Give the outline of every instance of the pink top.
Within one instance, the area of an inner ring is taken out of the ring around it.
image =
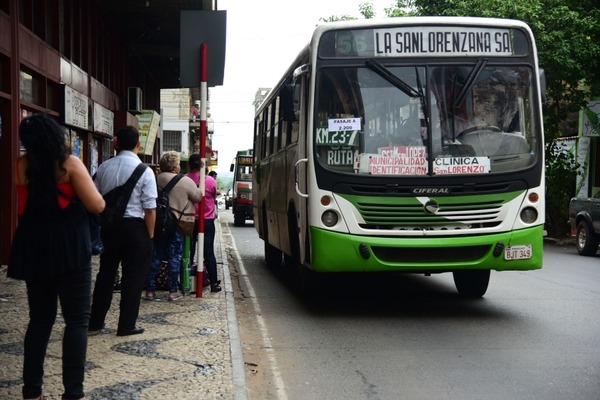
[[[204,219],[215,219],[215,206],[216,206],[215,202],[217,194],[217,185],[215,179],[210,176],[206,176],[205,181],[205,187],[204,210]]]
[[[198,171],[194,172],[189,172],[186,176],[190,178],[196,185],[197,186],[199,186],[200,176],[200,172]],[[195,209],[195,214],[196,220],[198,217],[199,203],[195,203],[194,205]]]

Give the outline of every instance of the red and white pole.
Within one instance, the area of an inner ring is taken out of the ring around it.
[[[196,297],[201,299],[203,290],[204,254],[204,241],[205,223],[204,225],[205,186],[206,173],[205,172],[207,166],[206,157],[207,123],[207,100],[208,96],[207,77],[207,43],[202,43],[200,49],[200,96],[201,100],[200,115],[200,133],[199,154],[201,161],[200,177],[199,186],[202,194],[202,198],[199,206],[198,219],[198,229],[197,252],[198,258],[196,280]]]

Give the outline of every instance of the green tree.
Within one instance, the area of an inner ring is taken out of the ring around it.
[[[546,144],[546,170],[545,172],[547,185],[546,190],[546,221],[545,228],[549,236],[554,237],[561,237],[567,235],[569,231],[568,218],[568,205],[569,199],[575,195],[575,186],[577,174],[577,166],[575,158],[573,154],[560,148],[558,142],[554,140]]]
[[[359,5],[359,11],[363,18],[368,19],[374,18],[376,15],[372,2],[367,2]],[[326,18],[320,18],[319,21],[324,22],[333,22],[338,21],[355,20],[359,18],[347,15],[337,16],[333,15]]]

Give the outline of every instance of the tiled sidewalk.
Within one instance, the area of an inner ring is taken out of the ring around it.
[[[166,302],[166,292],[159,293],[164,301],[141,301],[138,325],[145,328],[144,334],[126,337],[116,337],[116,329],[120,296],[116,292],[106,322],[107,332],[89,337],[85,387],[87,400],[202,399],[246,399],[245,379],[228,264],[219,224],[215,246],[223,291],[216,293],[205,290],[201,299],[192,294],[174,302]],[[0,364],[0,399],[21,399],[22,344],[28,318],[28,311],[24,282],[6,279],[6,265],[0,268]],[[59,315],[52,334],[46,358],[44,394],[52,399],[59,399],[62,392],[61,355],[61,341],[64,324]],[[94,268],[97,272],[98,258],[94,257]]]

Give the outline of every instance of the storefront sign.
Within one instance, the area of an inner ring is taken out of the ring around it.
[[[113,136],[114,132],[114,113],[108,109],[97,103],[94,103],[93,108],[93,120],[94,132],[102,133],[108,135]]]
[[[65,103],[64,124],[87,130],[88,129],[89,113],[89,98],[82,94],[65,85]]]
[[[155,140],[158,132],[160,121],[160,115],[156,112],[152,110],[142,110],[141,114],[137,116],[139,123],[139,138],[141,146],[138,152],[139,154],[150,155],[152,154]]]

